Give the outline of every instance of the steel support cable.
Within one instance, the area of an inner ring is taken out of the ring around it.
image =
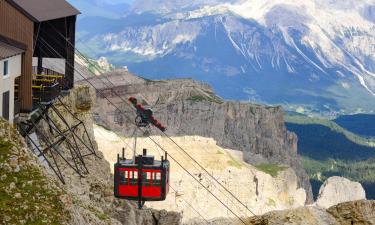
[[[208,220],[204,217],[203,216],[200,212],[199,214],[199,211],[194,208],[190,202],[182,198],[182,199],[193,211],[197,213],[197,215],[201,217],[203,220],[207,222],[207,224],[209,224]],[[122,137],[120,137],[120,138],[124,144],[125,144],[127,148],[131,148],[128,143],[124,141]],[[176,191],[169,183],[169,185],[173,191],[174,189],[175,193]],[[92,84],[91,86],[93,86],[95,88]],[[45,46],[44,43],[43,45]],[[48,47],[47,49],[49,49]],[[101,135],[100,133],[99,135]],[[159,149],[158,150],[159,152]],[[160,155],[160,152],[159,153]]]
[[[206,219],[204,218],[202,214],[193,207],[191,203],[183,199],[184,202],[187,203],[190,208],[194,210],[193,211],[197,214],[203,219],[204,219],[207,224],[210,225],[210,222]],[[176,193],[178,192],[169,184],[169,187]]]
[[[159,132],[161,132],[176,145],[179,149],[183,151],[185,155],[186,155],[192,160],[207,174],[214,180],[239,203],[248,211],[253,215],[256,216],[256,215],[253,211],[249,209],[247,205],[245,204],[227,188],[223,185],[214,177],[198,162],[192,157],[188,154],[186,150],[184,149],[175,141],[168,135],[165,132],[161,131]],[[89,61],[80,51],[76,49],[76,50],[86,61],[86,62],[90,63],[90,65],[95,67],[97,69],[99,68],[95,65],[89,62]],[[120,98],[123,102],[128,102],[125,100],[115,92],[116,96]],[[114,86],[115,86],[107,77],[103,76],[106,80]],[[99,72],[101,71],[99,70],[98,70]]]
[[[208,220],[204,217],[203,217],[201,213],[194,208],[191,203],[186,200],[182,198],[182,199],[193,211],[205,221],[208,223],[206,224],[209,224]],[[127,147],[130,148],[128,143],[123,140],[123,138],[120,138],[124,144],[126,144]],[[176,191],[169,183],[169,187],[176,192]],[[98,90],[92,85],[90,86],[94,87],[95,90]],[[46,47],[44,44],[43,45]]]
[[[223,189],[231,195],[233,199],[229,199],[231,203],[234,203],[234,201],[240,202],[241,205],[248,211],[253,215],[256,215],[243,203],[229,190],[224,186],[214,177],[201,165],[188,154],[186,150],[183,150],[185,155],[186,155],[196,163],[199,167],[203,169],[204,172],[208,174],[211,179],[215,180],[215,182],[219,184]],[[85,57],[79,50],[74,47],[72,43],[68,40],[57,30],[51,25],[49,23],[49,26],[57,32],[60,36],[66,40],[68,44],[70,44],[89,65],[94,67],[95,68],[102,74],[101,68],[98,67],[94,64],[90,62],[90,60]],[[111,90],[122,102],[123,103],[128,104],[131,109],[131,110],[135,111],[128,101],[124,99],[115,91]],[[115,86],[106,76],[102,76],[114,87]],[[108,87],[106,88],[112,88],[106,83],[101,79],[99,80]],[[177,145],[178,144],[165,133],[163,134],[172,140],[175,145]],[[223,194],[227,199],[229,197],[225,194],[219,188],[219,192]],[[192,165],[196,168],[195,169],[199,170],[194,164]],[[182,147],[178,145],[179,149],[183,149]],[[155,142],[155,139],[151,141]],[[216,184],[215,186],[214,184],[215,188],[217,188]],[[237,208],[239,209],[238,205]]]
[[[211,179],[212,179],[227,192],[239,203],[249,212],[253,215],[256,216],[256,214],[250,210],[246,204],[245,204],[227,188],[223,185],[212,175],[198,162],[191,156],[187,153],[188,152],[184,149],[169,136],[164,132],[160,131],[161,132],[176,145],[179,149],[183,151],[185,155],[186,155],[198,165],[204,172],[208,174]],[[59,35],[65,39],[66,39],[67,43],[71,45],[86,61],[90,65],[97,69],[98,69],[98,67],[90,62],[79,50],[75,48],[72,43],[68,40],[57,30],[51,25],[49,24]],[[130,107],[130,108],[134,110],[128,101],[124,100],[121,96],[114,92],[117,97],[124,103],[127,103]],[[115,86],[107,77],[103,76],[111,85]],[[110,89],[111,87],[106,86]],[[89,47],[85,45],[88,49]],[[100,67],[98,71],[100,72]],[[105,84],[104,80],[102,82]]]
[[[232,205],[237,205],[233,203],[235,202],[239,202],[240,200],[227,188],[223,185],[212,175],[206,170],[205,170],[203,166],[196,161],[190,154],[188,154],[186,150],[184,151],[183,149],[185,155],[190,159],[194,159],[193,161],[201,168],[203,168],[203,172],[209,175],[209,177],[205,177],[212,179],[217,183],[223,188],[225,192],[229,193],[232,197],[229,196],[225,194],[219,189],[218,188],[218,186],[214,185],[214,187],[219,190],[219,192],[225,196],[225,197],[230,199],[230,202],[234,204]],[[178,148],[182,150],[183,148],[177,144],[174,140],[165,133],[163,131],[163,134],[167,137],[172,140],[173,144],[178,146]],[[241,206],[242,206],[253,215],[256,216],[245,204],[241,202],[242,203]],[[121,99],[124,104],[125,100],[114,91],[115,95]],[[104,76],[106,80],[114,85],[109,79]],[[243,213],[240,207],[236,206],[239,210],[240,211]],[[198,169],[193,163],[193,165],[199,172],[199,167]],[[89,62],[83,55],[82,57],[88,61],[85,61],[89,63]],[[97,67],[93,64],[89,64],[92,66]],[[110,87],[106,86],[108,87],[106,88],[112,88]],[[246,213],[243,214],[246,215]]]
[[[154,143],[161,149],[170,156],[173,161],[174,161],[187,173],[197,182],[205,189],[218,201],[229,211],[239,220],[244,224],[246,225],[245,221],[240,217],[222,201],[211,191],[204,185],[192,174],[179,162],[172,156],[169,154],[167,152],[163,147],[158,144],[155,140],[150,137],[149,137],[152,141]],[[86,78],[76,70],[83,79],[88,83],[97,91],[100,93],[102,93],[102,91],[98,89]],[[114,107],[125,115],[126,115],[123,111],[118,108],[115,104],[104,95],[103,95],[106,100]],[[52,49],[59,55],[59,53],[52,47],[42,38],[42,41],[49,46],[46,46]],[[143,132],[143,130],[141,128],[137,127],[137,128]],[[129,119],[128,117],[129,121],[132,121]],[[71,65],[70,65],[71,67],[73,66]]]

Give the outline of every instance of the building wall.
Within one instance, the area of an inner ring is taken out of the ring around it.
[[[34,23],[28,18],[11,5],[6,1],[0,0],[0,35],[21,43],[25,45],[26,49],[25,53],[22,60],[23,61],[21,70],[20,87],[20,91],[21,111],[26,112],[30,112],[32,109],[32,65],[33,45],[33,41]]]
[[[15,78],[21,76],[22,64],[22,55],[18,55],[7,59],[1,60],[0,61],[0,116],[2,116],[2,106],[3,98],[2,100],[3,94],[4,92],[8,91],[10,92],[9,109],[9,120],[12,124],[14,117],[14,100]],[[5,61],[8,60],[9,76],[4,77],[3,71],[4,61]]]

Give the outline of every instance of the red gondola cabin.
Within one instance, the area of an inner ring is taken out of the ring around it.
[[[166,156],[160,160],[162,161],[154,160],[154,156],[148,156],[145,148],[142,155],[135,157],[135,161],[132,159],[125,159],[124,154],[121,158],[118,154],[118,160],[114,167],[114,191],[115,197],[130,200],[138,200],[140,209],[145,201],[162,201],[166,199],[167,194],[169,191],[169,162]]]

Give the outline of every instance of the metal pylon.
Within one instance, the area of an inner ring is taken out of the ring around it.
[[[58,98],[59,103],[73,119],[73,122],[68,122],[60,110],[53,105],[53,103],[47,104],[39,104],[37,112],[27,120],[19,122],[18,127],[23,137],[25,137],[30,147],[33,151],[43,163],[49,166],[63,184],[65,184],[65,181],[62,169],[69,166],[76,174],[83,178],[89,171],[85,162],[85,158],[92,155],[99,158],[95,150],[85,125],[77,116],[73,114],[60,98]],[[44,122],[49,127],[41,127]],[[83,134],[79,135],[78,133],[79,129]],[[55,113],[53,118],[50,113]],[[37,138],[36,141],[35,134]]]

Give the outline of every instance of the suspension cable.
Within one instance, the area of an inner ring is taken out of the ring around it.
[[[194,208],[191,203],[183,198],[182,199],[196,214],[200,217],[209,225],[209,224],[208,220],[204,217],[203,216],[199,211]],[[130,148],[128,143],[123,140],[124,139],[120,137],[120,138],[125,145],[129,148]],[[176,191],[171,184],[168,184],[170,188],[176,192]],[[96,90],[97,90],[92,84],[91,86]],[[81,77],[83,77],[82,74]],[[45,46],[44,43],[43,45]],[[47,48],[48,49],[51,47]],[[101,135],[100,133],[99,135]]]
[[[179,149],[183,151],[186,156],[192,160],[207,174],[208,174],[211,179],[212,179],[228,193],[233,197],[235,201],[239,202],[243,207],[253,215],[256,216],[256,214],[249,209],[247,205],[246,205],[236,196],[222,184],[212,175],[198,162],[191,156],[189,155],[185,149],[184,149],[179,145],[169,136],[164,132],[162,133],[175,144]],[[54,27],[50,24],[48,24],[51,28],[55,30],[61,37],[67,41],[67,43],[71,45],[88,64],[98,70],[100,74],[104,74],[102,70],[94,64],[90,62],[90,60],[85,57],[84,54],[74,47],[74,45],[67,39]],[[125,105],[127,104],[130,108],[130,109],[135,111],[135,109],[131,106],[129,102],[127,101],[115,91],[111,90],[111,92],[115,94]],[[112,81],[111,81],[105,76],[101,76],[104,77],[112,86],[112,87],[116,87],[115,86]],[[104,84],[108,87],[107,88],[111,89],[111,87],[110,86],[101,79],[98,79]],[[220,192],[226,197],[228,197],[223,192],[219,189]],[[198,169],[195,165],[193,166],[197,169]],[[87,45],[86,48],[90,49]],[[233,203],[233,201],[231,198],[231,202]]]
[[[191,203],[183,198],[181,199],[199,216],[209,225],[209,224],[208,220],[204,217],[203,216],[199,211],[194,208]],[[120,138],[122,141],[126,146],[126,147],[130,148],[128,143],[123,140],[124,139],[120,137]],[[168,184],[171,189],[175,191],[173,192],[177,192],[173,187],[171,184]],[[47,48],[50,52],[51,53],[52,53],[49,48]],[[45,46],[44,43],[43,45]],[[100,133],[99,135],[101,135]]]
[[[185,150],[178,144],[169,136],[164,132],[163,133],[164,137],[165,136],[173,142],[179,149],[183,151],[185,155],[201,168],[207,174],[208,174],[211,179],[215,180],[215,182],[221,186],[225,191],[226,192],[230,194],[234,199],[230,199],[231,203],[235,203],[233,202],[236,201],[240,203],[243,207],[253,215],[256,216],[256,214],[249,209],[247,205],[246,205],[242,202],[227,188],[223,185],[212,175],[197,161],[189,154],[188,154],[186,150]],[[225,194],[219,189],[219,192],[223,194],[224,196],[228,198],[229,197]],[[107,77],[103,76],[106,80],[114,85]],[[115,91],[114,93],[115,93],[117,97],[121,98]],[[192,165],[196,168],[195,169],[199,170],[194,164]],[[95,67],[98,69],[94,64],[90,64]],[[83,57],[88,61],[84,56],[81,57]],[[215,187],[217,187],[216,184]]]
[[[168,135],[164,132],[159,130],[159,132],[162,132],[164,136],[165,136],[177,146],[180,150],[194,162],[212,179],[228,193],[239,203],[248,211],[253,215],[256,216],[256,215],[253,211],[249,209],[247,205],[245,204],[227,188],[222,184],[212,175],[197,161],[183,148],[175,141]],[[96,65],[92,64],[78,49],[67,39],[55,28],[50,24],[48,25],[53,28],[57,33],[67,41],[67,43],[71,45],[86,61],[88,63],[95,68],[98,69]],[[124,103],[128,104],[130,108],[134,110],[131,106],[129,102],[124,99],[115,91],[114,94]],[[116,85],[105,76],[102,76],[114,87]],[[87,48],[89,47],[85,45]],[[106,86],[109,88],[112,88],[110,87]],[[105,84],[104,80],[103,83]]]
[[[223,185],[214,177],[198,162],[189,154],[188,154],[186,150],[179,145],[179,144],[163,131],[159,131],[165,136],[175,144],[178,148],[184,152],[184,154],[188,156],[194,162],[207,174],[227,192],[239,203],[244,207],[252,214],[255,216],[257,215],[253,212],[253,211],[249,209],[247,205],[245,204],[227,188]],[[85,62],[89,62],[89,61],[80,51],[76,49],[76,51],[87,61]],[[115,86],[106,76],[102,76],[112,85]],[[115,91],[116,96],[120,98],[123,102],[128,102],[119,96]],[[90,65],[96,67],[97,70],[99,68],[92,64]]]

